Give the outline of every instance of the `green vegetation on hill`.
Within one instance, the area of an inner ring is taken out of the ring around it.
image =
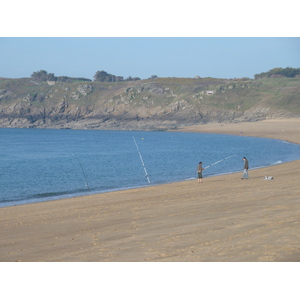
[[[81,77],[77,78],[65,76],[60,76],[58,77],[53,75],[55,74],[51,73],[48,73],[48,72],[44,70],[39,70],[41,71],[34,72],[32,73],[31,78],[33,80],[37,82],[49,81],[66,82],[70,83],[78,81],[92,81],[89,79],[83,78]]]
[[[66,82],[70,83],[78,81],[91,81],[91,79],[81,77],[77,78],[65,76],[61,76],[57,77],[53,73],[49,73],[44,70],[39,70],[31,74],[31,79],[32,79],[38,82],[47,81],[51,81]],[[293,78],[300,75],[300,68],[293,68],[289,67],[285,68],[278,68],[280,67],[269,70],[270,71],[266,72],[254,75],[255,79],[266,78],[284,77]],[[103,71],[97,71],[94,76],[94,82],[114,82],[131,81],[135,81],[142,80],[138,77],[132,77],[130,76],[124,80],[123,76],[118,76],[114,75],[102,70]],[[158,78],[158,75],[153,75],[148,79],[154,79]],[[175,82],[177,79],[181,80],[184,78],[173,78]],[[247,80],[250,78],[241,78],[240,80]],[[214,78],[206,78],[209,80],[214,80]],[[185,78],[189,80],[191,78]]]
[[[68,81],[40,81],[33,78],[12,79],[0,78],[0,127],[44,127],[67,128],[99,128],[109,129],[113,128],[146,129],[166,129],[184,125],[209,122],[230,122],[253,121],[276,117],[300,117],[300,76],[292,78],[284,77],[249,79],[245,78],[232,80],[212,78],[159,78],[153,75],[152,79],[108,82],[72,80]]]
[[[286,68],[276,68],[269,70],[271,71],[261,73],[255,75],[255,79],[264,78],[284,77],[293,78],[299,75],[300,75],[300,68],[295,69],[295,68],[288,67]]]

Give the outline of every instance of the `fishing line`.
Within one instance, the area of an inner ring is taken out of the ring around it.
[[[236,156],[238,155],[233,155],[229,156],[220,160],[215,162],[204,168],[205,169],[206,169],[214,165],[223,161],[232,157]]]
[[[82,165],[78,159],[75,155],[73,155],[76,159],[81,168],[83,174],[85,178],[86,184],[87,187],[89,192],[90,192],[90,190],[87,178]]]
[[[144,169],[145,174],[149,184],[150,184],[150,181],[149,176],[146,169],[143,159],[137,144],[135,139],[133,136],[133,139],[137,149],[141,162]]]

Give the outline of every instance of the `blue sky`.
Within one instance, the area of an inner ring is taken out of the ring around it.
[[[230,78],[252,77],[256,74],[267,71],[276,67],[287,67],[300,68],[300,38],[276,37],[244,37],[133,37],[4,37],[0,37],[0,77],[15,78],[30,77],[34,71],[45,70],[58,76],[83,77],[92,79],[95,73],[102,70],[115,75],[126,77],[130,76],[145,79],[153,75],[161,77],[193,77],[197,75],[201,77]]]
[[[3,13],[0,19],[0,77],[16,78],[29,77],[34,71],[45,70],[58,76],[83,77],[92,79],[96,72],[103,70],[116,76],[148,78],[154,75],[161,77],[196,77],[234,78],[247,77],[252,78],[256,75],[276,67],[300,68],[300,45],[297,2],[293,0],[285,0],[284,4],[275,2],[270,6],[269,1],[253,0],[251,4],[233,0],[224,1],[220,0],[203,1],[187,0],[182,2],[167,0],[153,0],[149,2],[134,0],[120,1],[122,0],[106,1],[85,0],[84,2],[53,0],[42,5],[37,0],[15,1],[4,1],[1,7]]]

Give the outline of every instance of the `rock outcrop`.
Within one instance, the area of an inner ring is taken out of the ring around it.
[[[130,82],[104,83],[100,82],[78,83],[47,82],[39,83],[33,82],[29,79],[1,79],[0,80],[0,127],[50,128],[142,130],[160,130],[173,129],[180,126],[211,122],[234,122],[263,120],[267,118],[288,117],[300,117],[300,92],[300,79],[271,79],[258,81],[254,80],[243,81],[207,78],[160,78]]]

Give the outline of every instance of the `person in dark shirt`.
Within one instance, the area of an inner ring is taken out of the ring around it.
[[[248,173],[249,165],[248,161],[246,157],[243,157],[244,163],[244,170],[243,174],[242,179],[248,179]]]

